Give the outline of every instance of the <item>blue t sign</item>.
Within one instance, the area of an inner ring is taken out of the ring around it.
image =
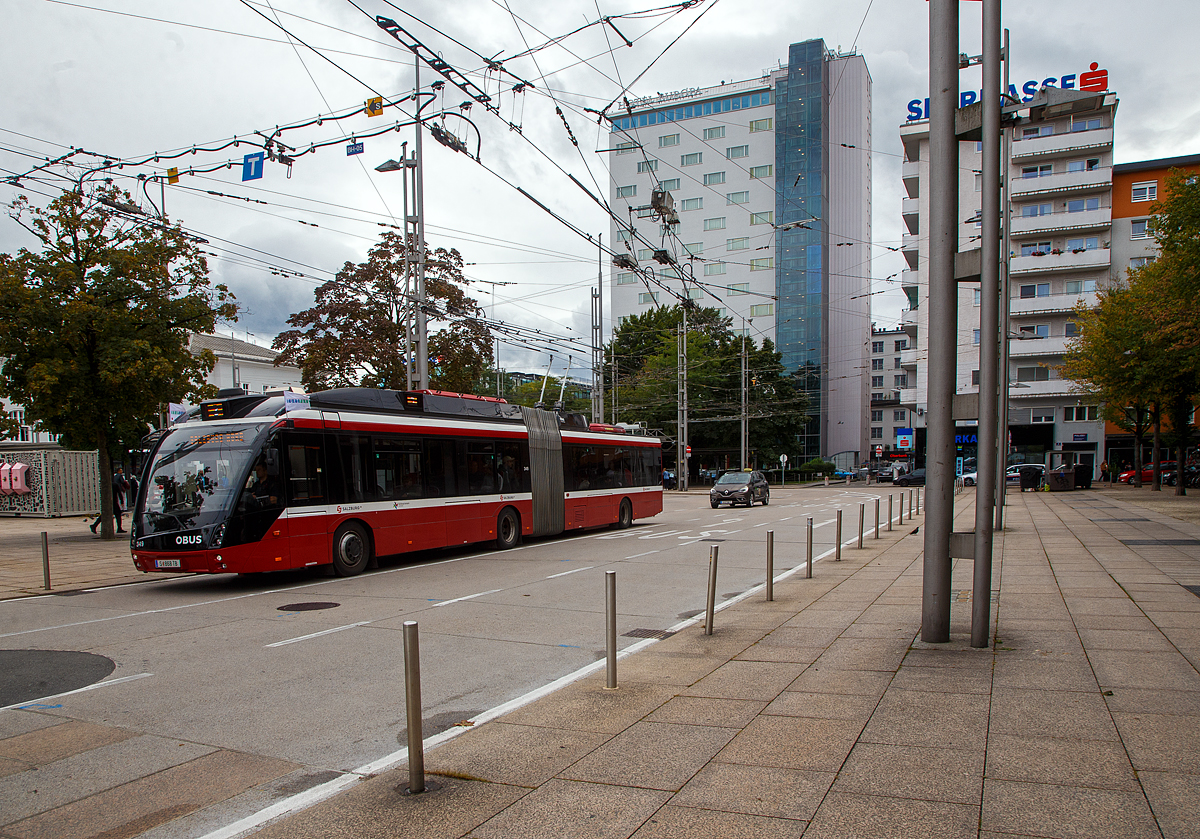
[[[243,170],[241,179],[243,182],[262,178],[265,156],[265,152],[258,152],[245,155],[243,162]]]

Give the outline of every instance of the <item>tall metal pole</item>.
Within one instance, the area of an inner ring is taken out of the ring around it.
[[[598,253],[598,286],[593,292],[593,378],[592,421],[602,423],[605,405],[604,386],[603,309],[603,249],[601,232],[599,236]]]
[[[426,248],[424,232],[423,157],[423,131],[420,119],[420,58],[414,54],[415,74],[415,89],[418,95],[415,148],[416,162],[416,190],[415,199],[417,239],[417,259],[416,319],[418,336],[417,389],[429,389],[429,361],[427,328],[425,308],[426,300]]]
[[[958,0],[929,0],[930,183],[928,376],[927,443],[927,504],[924,544],[921,639],[929,643],[949,641],[951,568],[949,545],[953,516],[953,487],[955,476],[955,454],[952,403],[955,391],[957,359],[957,289],[953,262],[957,251],[959,147],[955,132],[955,111],[959,100]]]
[[[995,499],[998,452],[997,441],[999,414],[999,279],[1001,212],[1000,182],[1001,178],[1001,67],[1001,0],[983,0],[983,55],[981,233],[980,369],[978,435],[971,643],[972,647],[981,648],[988,646],[990,623],[990,597],[993,551],[993,506]]]
[[[743,332],[741,342],[741,399],[740,452],[740,462],[742,470],[746,470],[749,465],[747,461],[748,437],[748,402],[747,369],[748,365],[746,349],[745,328],[745,322],[743,318]]]
[[[1003,531],[1009,444],[1008,439],[1009,395],[1010,305],[1009,261],[1010,247],[1010,232],[1012,213],[1010,189],[1011,129],[1005,128],[1003,133],[1001,180],[1003,220],[1000,271],[1000,340],[999,383],[1002,396],[999,408],[998,433],[999,464],[996,477],[995,531]],[[1009,74],[1011,62],[1009,31],[1005,28],[1003,40],[1003,69],[1002,88],[1006,96],[1009,90]]]

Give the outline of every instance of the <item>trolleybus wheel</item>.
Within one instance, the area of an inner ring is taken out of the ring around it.
[[[633,520],[633,516],[631,502],[627,499],[623,499],[620,504],[617,522],[615,526],[619,529],[625,529],[631,527]]]
[[[337,575],[347,577],[357,575],[367,568],[371,555],[371,550],[369,538],[363,526],[355,522],[346,522],[338,528],[334,535],[333,546],[333,565]]]
[[[516,547],[519,543],[521,532],[519,519],[515,511],[511,508],[505,508],[499,515],[497,523],[497,534],[496,545],[499,550],[506,550]]]

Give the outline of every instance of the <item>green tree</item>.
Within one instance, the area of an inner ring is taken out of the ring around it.
[[[130,195],[108,184],[94,189],[67,192],[40,209],[21,196],[13,204],[9,215],[39,240],[41,249],[0,256],[0,346],[0,394],[25,407],[27,419],[62,437],[65,447],[99,450],[102,536],[112,538],[112,456],[120,453],[120,445],[141,439],[163,403],[198,400],[213,390],[203,382],[217,361],[210,352],[195,356],[188,351],[189,332],[212,332],[218,319],[236,319],[237,305],[224,285],[211,286],[206,262],[194,239],[180,228],[138,217]]]
[[[346,263],[334,279],[316,288],[316,306],[293,315],[287,322],[294,328],[278,335],[272,347],[280,352],[279,363],[291,363],[301,368],[303,383],[309,391],[353,386],[407,389],[404,310],[408,307],[403,286],[405,241],[402,233],[387,231],[362,264]],[[491,333],[475,300],[466,293],[462,257],[458,250],[438,248],[426,254],[426,317],[429,330],[430,388],[473,393],[492,361]]]

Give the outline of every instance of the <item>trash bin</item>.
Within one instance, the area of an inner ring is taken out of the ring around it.
[[[1089,465],[1083,464],[1076,464],[1074,467],[1074,487],[1077,489],[1090,489],[1092,482],[1092,469]]]
[[[1033,466],[1024,466],[1019,469],[1021,491],[1031,490],[1035,490],[1039,489],[1041,482],[1041,470]]]
[[[1074,489],[1074,474],[1066,472],[1065,468],[1049,472],[1045,478],[1050,492],[1070,491]]]

